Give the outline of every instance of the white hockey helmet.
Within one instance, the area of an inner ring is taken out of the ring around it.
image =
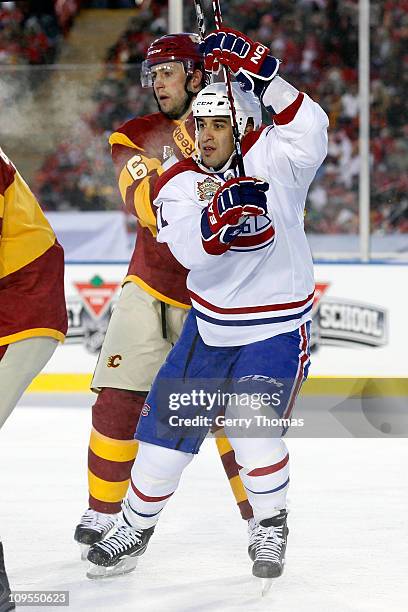
[[[219,82],[208,85],[198,93],[193,103],[192,108],[193,115],[196,123],[196,139],[198,134],[197,123],[197,117],[220,116],[227,116],[231,117],[231,111],[225,83]],[[256,96],[251,92],[244,92],[237,81],[231,83],[234,101],[235,111],[239,133],[241,137],[243,136],[247,125],[248,119],[252,118],[254,125],[254,129],[258,129],[261,125],[262,121],[262,114],[260,102]]]

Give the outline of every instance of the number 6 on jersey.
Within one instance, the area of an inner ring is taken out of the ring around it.
[[[130,174],[134,180],[139,180],[147,176],[148,172],[147,166],[142,160],[142,155],[136,154],[128,160],[127,164],[127,168]]]

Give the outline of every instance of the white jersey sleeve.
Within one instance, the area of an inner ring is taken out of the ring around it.
[[[160,190],[154,204],[158,209],[157,216],[158,242],[167,243],[174,257],[186,268],[190,270],[197,269],[208,265],[209,260],[215,260],[216,256],[207,254],[202,245],[200,225],[201,217],[200,212],[207,204],[206,200],[201,208],[196,201],[193,188],[196,181],[196,173],[190,172],[183,172],[170,179]]]
[[[246,171],[248,175],[256,176],[267,181],[276,195],[275,200],[284,201],[279,195],[282,191],[291,190],[296,197],[291,198],[299,219],[303,220],[304,206],[308,189],[317,171],[327,154],[327,137],[328,117],[321,107],[306,94],[298,92],[297,99],[280,113],[274,116],[274,125],[266,128],[259,134],[249,134],[243,142],[243,146]]]
[[[306,95],[299,93],[297,100],[290,107],[275,117],[275,124],[274,131],[277,147],[271,148],[269,158],[272,163],[271,170],[276,172],[275,180],[280,180],[285,184],[309,184],[313,177],[317,168],[322,164],[327,152],[327,136],[328,118],[323,109]],[[287,166],[285,162],[285,156],[290,163],[292,172],[287,172]]]
[[[298,92],[296,99],[286,108],[274,117],[274,125],[264,130],[263,137],[259,139],[259,145],[248,150],[247,163],[252,170],[252,161],[256,167],[262,168],[263,178],[268,181],[273,181],[285,187],[296,188],[308,187],[313,179],[316,172],[326,156],[327,152],[327,128],[329,124],[328,117],[321,107],[306,94]],[[273,84],[273,80],[264,97],[264,101]]]

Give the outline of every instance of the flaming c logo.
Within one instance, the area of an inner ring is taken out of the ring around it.
[[[115,354],[117,355],[112,355],[108,357],[107,363],[107,367],[110,368],[115,368],[119,367],[120,363],[121,359],[122,361],[122,356],[119,354]]]

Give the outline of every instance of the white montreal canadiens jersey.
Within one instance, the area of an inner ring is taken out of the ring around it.
[[[270,186],[267,193],[268,215],[248,219],[243,231],[234,241],[230,249],[222,255],[210,255],[203,249],[200,226],[201,214],[221,185],[231,177],[231,169],[223,174],[206,172],[191,159],[178,163],[161,177],[155,202],[158,207],[158,241],[167,243],[171,251],[181,264],[189,270],[187,284],[200,335],[206,344],[212,346],[239,346],[263,340],[285,332],[293,331],[310,319],[314,295],[313,267],[311,254],[304,230],[304,206],[309,186],[326,155],[328,119],[323,110],[305,94],[299,94],[297,101],[274,118],[276,124],[246,135],[242,144],[246,174],[266,180]]]

